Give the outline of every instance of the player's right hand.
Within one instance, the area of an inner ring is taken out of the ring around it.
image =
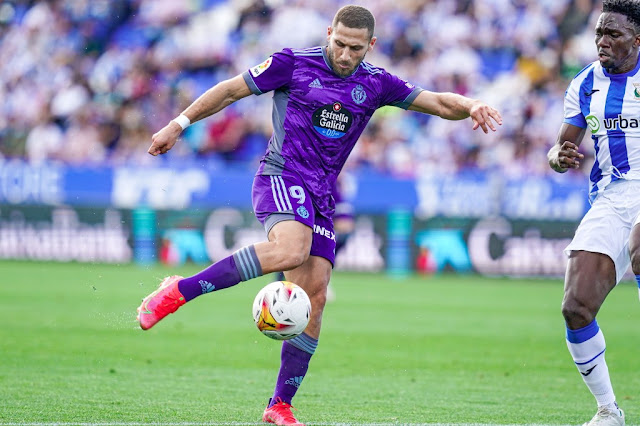
[[[584,158],[584,155],[578,152],[578,146],[570,141],[564,141],[563,143],[557,151],[557,155],[551,159],[550,164],[553,169],[559,172],[564,172],[571,168],[576,169],[580,167],[580,160]]]
[[[182,130],[179,124],[171,120],[166,126],[152,136],[152,143],[148,150],[148,153],[154,156],[167,153],[175,144]]]

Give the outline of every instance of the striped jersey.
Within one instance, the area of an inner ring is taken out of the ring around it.
[[[640,60],[632,71],[622,74],[609,74],[597,60],[586,67],[573,79],[565,93],[564,110],[564,122],[583,128],[590,128],[595,149],[595,162],[590,173],[590,192],[589,196],[592,201],[612,182],[620,179],[640,180],[640,72]]]
[[[320,214],[330,218],[336,208],[331,189],[347,158],[375,110],[387,104],[407,109],[422,90],[382,69],[363,61],[350,76],[342,77],[337,75],[329,64],[326,48],[319,46],[306,49],[285,49],[270,56],[267,60],[243,73],[244,80],[256,96],[273,90],[273,133],[258,171],[261,175],[280,175],[285,169],[299,175]]]

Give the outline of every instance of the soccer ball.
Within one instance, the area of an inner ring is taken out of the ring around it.
[[[296,284],[286,281],[276,281],[267,285],[260,290],[255,298],[253,305],[253,315],[257,328],[266,336],[276,340],[286,340],[296,337],[306,329],[310,318],[311,310],[311,302],[305,291]]]

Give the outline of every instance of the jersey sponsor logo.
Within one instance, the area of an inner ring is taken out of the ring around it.
[[[314,233],[315,233],[330,239],[334,241],[336,240],[335,233],[330,230],[325,228],[325,227],[313,224],[313,229]]]
[[[333,138],[338,138],[343,137],[350,128],[353,122],[353,117],[351,113],[338,102],[322,106],[314,112],[312,119],[314,127],[319,133],[326,137]]]
[[[272,57],[270,57],[260,64],[253,67],[250,71],[253,77],[257,77],[269,68],[272,62]]]
[[[611,118],[604,118],[602,123],[607,131],[612,130],[617,130],[624,131],[628,129],[635,129],[640,128],[640,120],[637,118],[632,118],[626,117],[622,114],[618,114],[618,116]],[[588,115],[586,119],[587,124],[593,134],[597,133],[601,127],[601,121],[594,115]]]
[[[366,100],[367,96],[366,92],[363,87],[362,85],[358,84],[357,86],[352,89],[351,94],[353,100],[356,104],[360,104],[364,102]]]
[[[613,130],[617,129],[624,130],[631,128],[634,129],[640,127],[640,121],[636,118],[625,118],[622,114],[618,114],[618,116],[614,118],[604,118],[604,125],[607,130]]]
[[[596,116],[592,115],[587,115],[586,120],[587,124],[593,134],[597,133],[600,129],[600,124],[599,120]]]

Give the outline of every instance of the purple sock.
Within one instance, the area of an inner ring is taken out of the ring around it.
[[[277,401],[281,401],[290,404],[307,372],[310,360],[313,354],[310,350],[314,351],[317,344],[317,340],[310,337],[304,333],[294,339],[295,343],[289,343],[292,341],[284,341],[281,353],[281,365],[273,396],[269,406],[273,406]],[[299,348],[304,347],[304,349]]]
[[[241,280],[232,255],[217,262],[200,272],[190,277],[182,279],[178,284],[178,288],[188,302],[198,296],[212,291],[219,290],[233,286],[239,283]]]
[[[179,280],[178,287],[187,302],[203,294],[231,287],[239,283],[262,275],[262,270],[253,245],[251,245],[236,251],[233,255],[220,260],[204,270],[190,277]]]

